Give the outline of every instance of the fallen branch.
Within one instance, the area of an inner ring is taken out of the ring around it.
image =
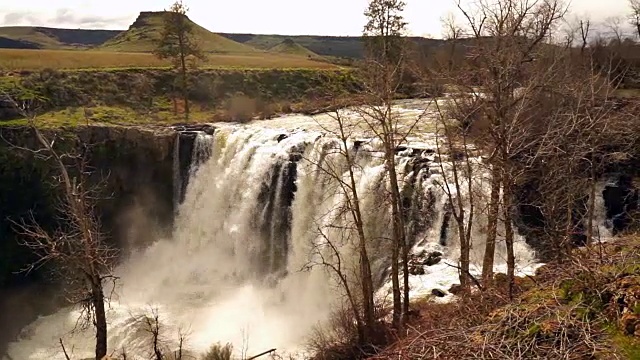
[[[245,360],[253,360],[268,354],[275,352],[277,350],[274,348],[269,350],[254,356],[247,359]]]
[[[465,271],[465,272],[478,288],[482,291],[484,290],[481,284],[469,271]],[[459,266],[447,263],[448,262],[444,262],[446,265],[457,269],[460,271],[463,271],[463,269]]]

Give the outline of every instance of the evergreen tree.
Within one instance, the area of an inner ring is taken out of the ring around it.
[[[193,24],[186,15],[188,11],[188,7],[181,0],[177,0],[171,7],[164,16],[163,29],[154,54],[162,59],[171,59],[175,67],[179,72],[179,87],[184,101],[185,111],[185,119],[189,120],[188,83],[188,69],[187,62],[190,56],[199,59],[203,59],[204,55],[195,38]]]

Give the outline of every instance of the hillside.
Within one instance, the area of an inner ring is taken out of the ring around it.
[[[0,29],[0,36],[16,41],[22,42],[44,49],[61,49],[66,47],[64,43],[53,37],[45,33],[38,31],[38,27],[4,27]]]
[[[135,22],[131,25],[127,31],[123,32],[109,40],[99,47],[99,50],[129,52],[151,52],[155,47],[154,43],[160,36],[163,21],[162,17],[165,12],[141,12]],[[203,51],[207,52],[226,53],[243,53],[256,52],[255,49],[247,45],[241,44],[232,40],[211,32],[197,24],[193,23],[195,36],[198,40]]]
[[[38,49],[37,45],[29,42],[17,40],[12,39],[4,37],[0,37],[0,48],[7,49]]]
[[[303,56],[311,58],[316,58],[320,56],[301,45],[290,39],[285,39],[284,41],[268,50],[269,52],[283,54]]]
[[[319,36],[307,35],[297,36],[277,35],[243,34],[221,33],[219,34],[237,42],[249,45],[259,49],[267,50],[276,46],[286,40],[289,39],[318,55],[342,58],[362,58],[364,53],[364,49],[362,37],[347,36],[343,37],[333,36]],[[422,38],[423,37],[411,37],[409,38],[419,49],[428,50],[442,46],[445,42],[443,40]]]
[[[0,27],[0,37],[9,40],[0,40],[0,48],[23,49],[50,49],[57,50],[85,48],[91,47],[107,51],[134,52],[149,52],[153,50],[153,40],[159,37],[163,12],[141,12],[137,19],[126,31],[120,30],[63,29],[39,27]],[[281,52],[277,47],[288,39],[300,46],[293,52],[301,53],[303,48],[316,55],[327,57],[359,59],[363,57],[364,48],[361,37],[353,36],[275,35],[232,33],[213,33],[194,23],[195,32],[206,52],[229,53],[246,53],[258,50]],[[411,36],[410,40],[425,52],[441,46],[445,41]],[[285,47],[285,53],[291,53],[292,49]]]
[[[62,49],[85,48],[99,45],[119,34],[122,31],[116,30],[67,29],[63,29],[42,27],[19,26],[15,27],[0,27],[0,36],[14,42],[4,41],[0,41],[0,48],[35,49],[33,48],[46,49]]]
[[[322,36],[297,36],[275,35],[245,34],[219,33],[223,36],[235,41],[252,46],[259,49],[267,50],[276,46],[287,39],[290,39],[301,46],[306,48],[316,54],[323,56],[358,58],[362,57],[363,49],[362,42],[360,37],[344,37]]]

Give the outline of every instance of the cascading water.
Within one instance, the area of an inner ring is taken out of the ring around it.
[[[109,348],[117,353],[124,349],[130,358],[146,356],[150,348],[141,315],[157,309],[167,339],[176,339],[179,328],[189,329],[188,348],[201,353],[216,342],[231,342],[238,348],[254,354],[273,348],[295,352],[302,349],[306,337],[315,325],[326,319],[341,295],[322,262],[337,255],[327,251],[327,243],[336,244],[346,272],[357,262],[351,222],[345,204],[349,200],[337,179],[346,179],[348,169],[339,141],[318,131],[284,130],[251,125],[221,127],[213,135],[197,134],[187,190],[177,212],[172,239],[162,239],[143,251],[131,254],[116,270],[121,281],[109,309]],[[447,208],[448,199],[442,187],[447,167],[435,153],[433,145],[423,144],[398,153],[397,161],[409,241],[414,245],[414,251],[439,250],[454,264],[459,248]],[[376,141],[359,140],[350,143],[348,150],[355,160],[355,172],[375,281],[382,296],[388,289],[390,215],[383,204],[388,193],[383,160]],[[53,315],[41,318],[24,330],[20,340],[10,346],[9,354],[15,359],[65,359],[58,342],[61,337],[75,358],[91,357],[94,338],[91,330],[74,329],[79,313],[71,309],[64,309]],[[425,275],[411,278],[412,293],[419,294],[434,288],[446,289],[457,281],[457,270],[445,261],[427,269]],[[533,253],[519,237],[516,250],[520,269],[533,264]],[[497,268],[504,268],[504,246],[498,246],[496,258]],[[474,244],[474,262],[480,263],[483,244],[478,242]],[[486,192],[487,183],[480,176],[476,185]],[[483,239],[479,224],[474,239]]]

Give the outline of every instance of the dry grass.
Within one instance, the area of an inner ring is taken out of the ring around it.
[[[98,51],[64,50],[34,50],[12,49],[0,49],[0,71],[38,70],[47,68],[56,69],[108,69],[129,68],[170,67],[170,62],[160,60],[151,54],[145,53],[133,53]],[[299,56],[265,53],[257,52],[255,53],[231,54],[209,54],[202,66],[214,68],[294,68],[327,69],[336,68],[336,66],[328,63],[315,61]]]
[[[625,318],[637,318],[640,314],[640,304],[637,296],[640,289],[640,238],[632,236],[602,247],[595,246],[577,251],[575,256],[561,264],[553,263],[540,269],[535,278],[518,279],[516,296],[513,300],[509,300],[506,282],[498,280],[498,288],[489,292],[478,292],[458,302],[440,305],[428,303],[415,304],[421,315],[407,327],[407,336],[374,358],[402,360],[426,359],[640,359],[640,338],[625,327]]]

